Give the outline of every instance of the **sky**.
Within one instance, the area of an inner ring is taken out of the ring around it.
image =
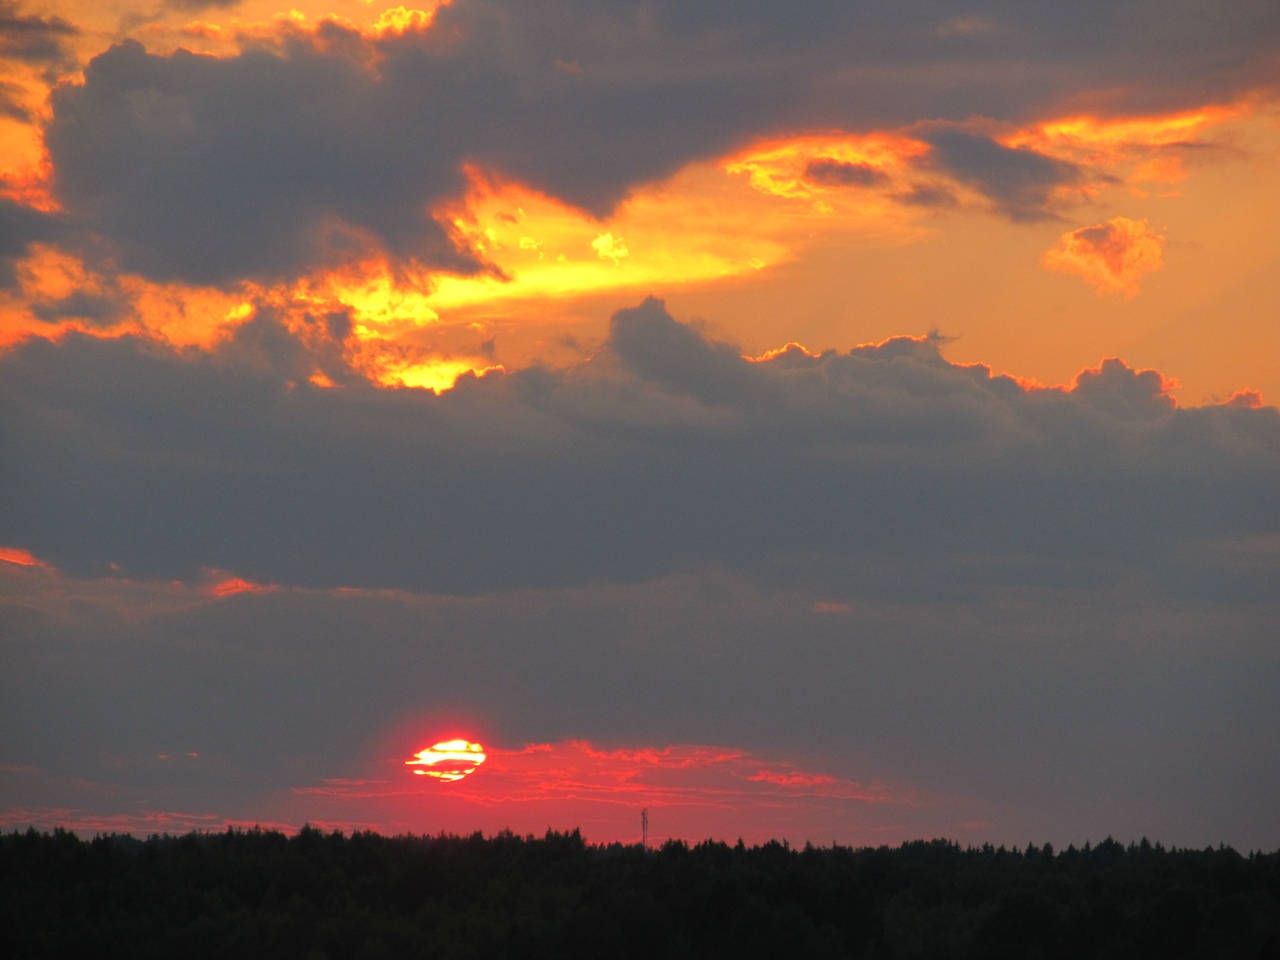
[[[0,0],[0,826],[153,833],[243,825],[414,833],[573,830],[598,843],[666,838],[877,844],[932,837],[1011,844],[1130,840],[1275,850],[1280,839],[1280,230],[1280,6],[1265,0],[902,0],[454,0],[415,8],[371,0]],[[415,754],[462,740],[465,777],[435,777]]]

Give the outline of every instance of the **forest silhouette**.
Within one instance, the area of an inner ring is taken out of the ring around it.
[[[1231,849],[1172,850],[1144,841],[1126,846],[1111,839],[1079,849],[963,847],[943,840],[909,842],[895,848],[795,847],[772,841],[761,846],[669,841],[659,847],[587,844],[577,832],[521,837],[513,834],[390,838],[366,831],[348,835],[306,827],[294,836],[258,829],[147,838],[111,834],[86,841],[65,830],[0,834],[0,955],[15,958],[481,958],[1074,958],[1267,958],[1280,956],[1280,852],[1243,855]]]

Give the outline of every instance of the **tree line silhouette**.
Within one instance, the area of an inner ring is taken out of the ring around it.
[[[147,838],[113,835],[84,840],[65,830],[0,834],[0,955],[13,958],[414,958],[787,958],[1107,958],[1280,958],[1280,852],[1242,855],[1231,849],[1171,850],[1144,841],[1126,846],[1110,839],[1079,849],[969,847],[938,839],[874,848],[668,842],[655,850],[636,845],[588,845],[577,831],[524,837],[511,834],[431,837],[328,833],[308,827],[294,836],[258,829]]]

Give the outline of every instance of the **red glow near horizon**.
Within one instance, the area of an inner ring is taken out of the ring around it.
[[[388,833],[495,832],[508,828],[517,833],[580,828],[593,843],[638,840],[639,810],[647,808],[657,836],[764,840],[770,837],[868,842],[907,831],[937,803],[908,786],[853,779],[835,772],[810,768],[793,756],[756,754],[739,748],[700,744],[643,745],[605,749],[582,739],[530,744],[515,748],[484,746],[463,740],[442,742],[404,759],[385,755],[351,777],[328,778],[295,788],[268,812],[277,819]],[[482,753],[487,761],[480,776],[466,775]],[[403,776],[404,768],[420,776]]]

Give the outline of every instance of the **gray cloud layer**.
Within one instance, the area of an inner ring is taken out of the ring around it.
[[[902,4],[641,3],[595,0],[463,0],[441,9],[433,31],[369,41],[331,23],[314,37],[290,32],[229,59],[150,55],[130,41],[93,60],[82,84],[58,90],[48,136],[59,194],[81,224],[111,240],[122,268],[156,278],[219,284],[294,275],[374,242],[400,258],[464,272],[482,267],[427,210],[460,191],[462,165],[471,160],[599,214],[640,184],[666,177],[691,160],[716,156],[761,136],[805,129],[901,127],[925,120],[960,122],[979,115],[1014,122],[1060,109],[1169,110],[1276,86],[1280,9],[1258,3],[1090,3],[1065,9],[1054,3]],[[938,136],[942,163],[1016,219],[1040,217],[1046,191],[1072,173],[1049,159],[954,132]]]
[[[708,341],[651,301],[615,315],[609,340],[596,360],[567,373],[538,368],[462,381],[446,394],[373,388],[348,371],[322,317],[310,347],[263,314],[214,355],[184,354],[137,339],[32,341],[0,358],[1,542],[22,546],[70,571],[101,572],[114,561],[135,577],[195,578],[203,566],[230,569],[256,580],[322,586],[392,586],[447,592],[641,579],[705,564],[846,582],[867,558],[910,558],[919,570],[963,556],[990,556],[997,576],[1095,577],[1111,563],[1169,576],[1203,544],[1280,533],[1280,416],[1274,408],[1214,407],[1175,410],[1156,376],[1110,360],[1068,392],[1026,390],[1008,378],[946,363],[933,342],[904,339],[814,358],[792,349],[766,362],[748,363],[731,346]],[[1274,586],[1276,569],[1246,564],[1233,588],[1249,593]],[[319,367],[349,383],[339,390],[312,389],[305,378]]]
[[[1276,848],[1280,774],[1273,762],[1280,660],[1275,640],[1276,594],[1248,603],[1169,592],[1104,568],[1093,584],[1033,582],[1041,571],[1022,570],[1023,581],[994,584],[977,568],[958,578],[951,597],[856,599],[846,613],[812,613],[813,584],[783,586],[711,569],[622,587],[507,592],[467,598],[299,591],[177,603],[165,585],[107,587],[61,582],[10,567],[1,571],[0,708],[0,817],[8,806],[115,813],[166,810],[299,823],[318,814],[299,798],[281,802],[281,792],[332,777],[386,776],[369,758],[405,718],[457,716],[488,743],[508,747],[580,736],[601,744],[711,743],[793,759],[802,769],[880,783],[915,796],[915,809],[894,808],[884,834],[822,832],[809,839],[875,842],[936,835],[1014,843],[1148,836],[1168,843]],[[922,577],[909,563],[876,573],[918,587]],[[740,827],[728,817],[718,825],[731,841]],[[372,814],[357,803],[346,814],[357,821]],[[440,826],[424,818],[411,827],[432,832]]]

